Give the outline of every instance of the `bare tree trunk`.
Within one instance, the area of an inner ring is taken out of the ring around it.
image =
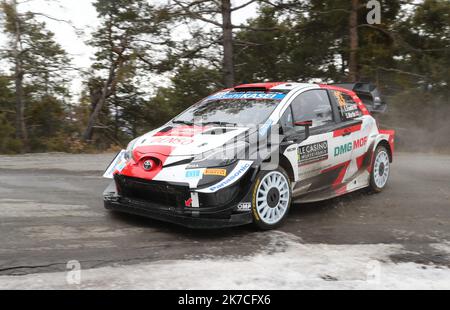
[[[23,78],[24,76],[22,59],[21,28],[17,10],[17,1],[13,0],[11,4],[14,11],[15,25],[15,40],[13,49],[15,65],[14,69],[15,85],[15,94],[16,116],[16,138],[21,140],[23,144],[23,150],[27,151],[28,147],[28,135],[26,127],[24,114],[25,110],[24,101]]]
[[[352,6],[350,16],[349,26],[350,42],[349,68],[349,76],[350,82],[355,82],[359,79],[358,64],[358,50],[359,46],[358,29],[358,18],[359,0],[352,0],[351,4]]]
[[[223,49],[223,71],[224,81],[225,87],[230,88],[234,86],[234,71],[233,48],[233,38],[231,16],[231,0],[222,0],[222,5],[221,9],[222,13],[222,23],[223,37],[222,41]]]
[[[114,138],[117,142],[119,140],[118,135],[119,137],[119,110],[118,99],[115,93],[114,97],[115,113],[114,120],[115,118],[114,127]]]
[[[110,93],[111,88],[115,79],[117,66],[117,62],[113,62],[110,67],[109,74],[107,79],[104,83],[101,95],[89,119],[86,129],[83,134],[83,140],[88,141],[92,140],[94,126],[99,114],[105,103],[107,98]]]

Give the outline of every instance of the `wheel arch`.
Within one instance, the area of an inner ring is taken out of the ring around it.
[[[277,154],[273,154],[260,163],[261,164],[268,162],[272,162],[271,161],[275,156],[278,157],[278,166],[284,169],[288,175],[289,179],[291,182],[295,182],[296,180],[295,172],[291,162],[284,154],[279,153]],[[261,171],[261,167],[259,167],[258,171]]]
[[[374,152],[378,146],[382,146],[386,148],[388,152],[390,164],[391,163],[393,162],[393,151],[389,142],[388,140],[382,139],[376,145],[374,149]]]
[[[288,158],[281,154],[280,157],[280,159],[279,166],[284,169],[287,173],[291,182],[295,182],[295,177],[293,168],[291,163],[288,159]]]

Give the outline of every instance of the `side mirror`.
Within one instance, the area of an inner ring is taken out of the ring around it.
[[[308,121],[303,121],[295,122],[294,125],[300,127],[300,126],[305,128],[305,139],[308,139],[310,135],[310,127],[312,127],[313,123],[313,121],[311,120],[306,120]]]

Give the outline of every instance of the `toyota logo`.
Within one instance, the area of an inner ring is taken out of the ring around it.
[[[148,160],[144,162],[143,166],[146,171],[147,169],[147,171],[152,169],[153,167],[153,162],[150,160]]]

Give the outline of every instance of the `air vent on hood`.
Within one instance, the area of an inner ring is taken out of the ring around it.
[[[167,127],[166,127],[160,130],[158,133],[165,133],[170,131],[175,127],[169,126]]]

